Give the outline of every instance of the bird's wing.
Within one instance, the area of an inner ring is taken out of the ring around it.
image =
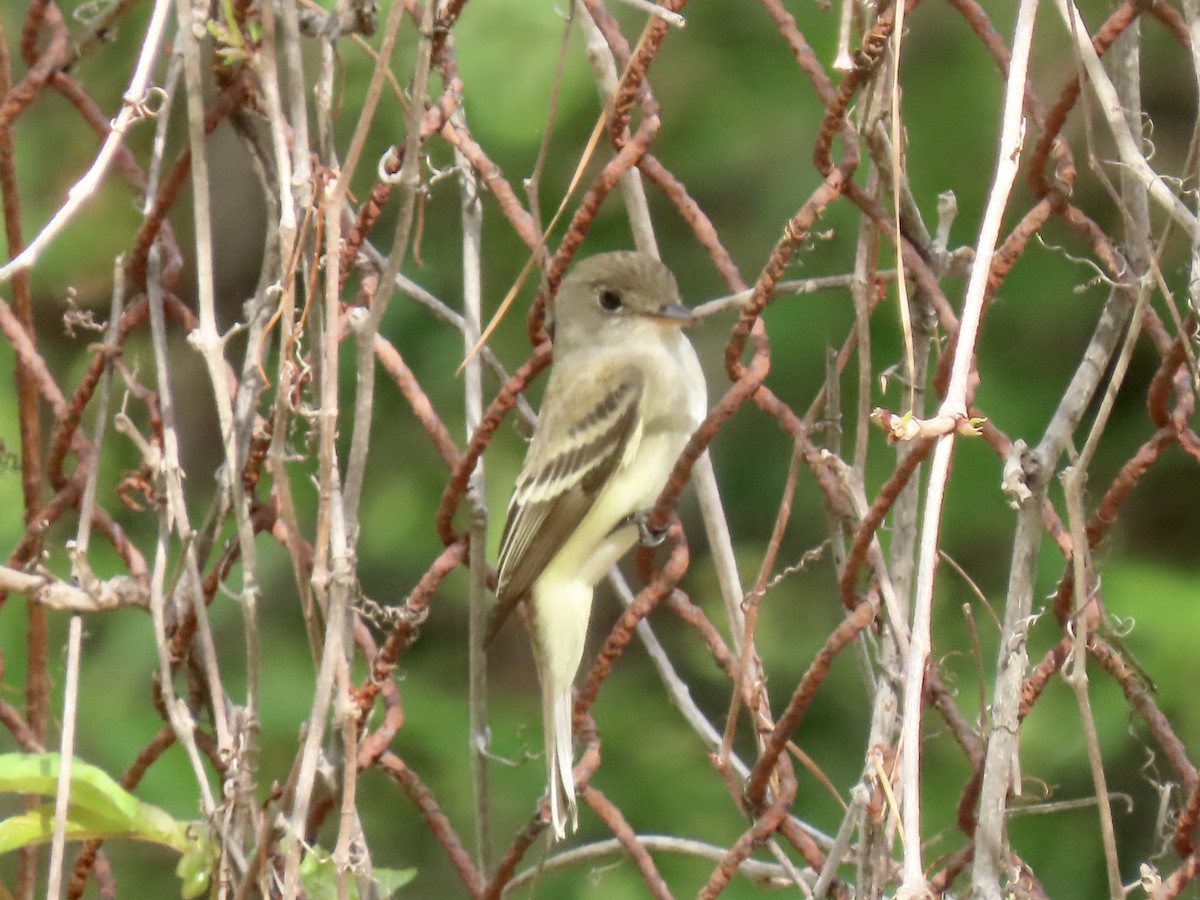
[[[558,386],[571,394],[570,401],[545,410],[516,483],[510,504],[499,553],[497,589],[498,605],[488,629],[489,640],[515,606],[526,594],[590,509],[616,470],[634,455],[640,436],[640,412],[644,383],[640,370],[631,366],[618,372],[605,371],[603,379],[593,378],[585,371],[571,373],[571,383]]]

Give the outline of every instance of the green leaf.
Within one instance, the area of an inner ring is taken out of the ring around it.
[[[183,897],[194,897],[206,890],[213,854],[206,826],[178,820],[162,809],[138,800],[101,769],[76,759],[71,766],[66,827],[67,840],[127,838],[159,844],[175,850],[182,855],[177,871],[184,884]],[[61,759],[59,754],[0,754],[0,792],[41,795],[51,797],[56,796]],[[55,811],[52,803],[0,821],[0,854],[22,847],[50,841],[53,837]]]
[[[375,882],[385,900],[390,897],[414,879],[417,873],[417,868],[405,868],[403,869],[375,869],[373,873]]]
[[[0,822],[0,854],[25,846],[47,842],[51,839],[54,825],[54,808],[50,806],[43,806],[23,814],[11,817]],[[69,809],[66,824],[66,835],[68,840],[85,840],[97,836],[89,827],[72,816]]]
[[[175,870],[176,874],[181,880],[181,897],[185,900],[189,900],[207,893],[210,875],[215,866],[216,851],[206,836],[208,832],[202,832],[203,837],[195,842],[189,850],[183,853]]]
[[[75,759],[71,765],[68,819],[95,837],[130,837],[171,847],[182,853],[190,850],[193,843],[187,823],[179,821],[160,808],[142,802],[125,790],[103,770]],[[56,796],[60,764],[59,754],[0,754],[0,792]],[[53,807],[14,818],[20,823],[12,829],[23,843],[11,844],[3,840],[4,828],[12,819],[0,824],[0,853],[32,841],[49,840],[53,829]]]
[[[302,884],[310,900],[334,900],[338,897],[337,886],[337,868],[329,854],[315,846],[302,860],[300,872]],[[386,899],[413,880],[417,872],[415,868],[400,869],[373,869],[372,874],[380,897]],[[352,873],[348,879],[348,895],[351,900],[359,900],[360,896],[356,879]]]

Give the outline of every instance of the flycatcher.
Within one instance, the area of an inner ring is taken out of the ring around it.
[[[561,284],[550,314],[554,359],[537,426],[510,502],[499,554],[496,627],[518,602],[526,601],[541,689],[552,824],[557,838],[565,837],[567,819],[578,825],[573,777],[572,684],[582,657],[595,584],[638,541],[643,513],[653,506],[687,440],[706,415],[707,387],[695,351],[680,329],[693,321],[690,311],[679,303],[677,283],[668,268],[651,256],[634,252],[613,252],[582,260]]]

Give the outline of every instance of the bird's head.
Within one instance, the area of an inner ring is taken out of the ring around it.
[[[693,320],[691,312],[680,303],[677,283],[671,271],[660,261],[646,254],[632,251],[617,251],[592,256],[580,261],[562,282],[550,310],[548,326],[556,344],[585,346],[607,334],[633,333],[640,327],[689,325]]]

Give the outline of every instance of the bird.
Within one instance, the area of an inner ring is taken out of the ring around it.
[[[650,534],[644,522],[688,441],[706,416],[708,392],[699,358],[681,328],[694,323],[691,311],[680,303],[677,283],[669,268],[653,256],[632,250],[593,255],[579,262],[563,280],[547,315],[553,359],[538,422],[513,490],[500,543],[497,570],[497,608],[492,619],[492,634],[519,603],[525,607],[540,684],[551,823],[557,840],[578,826],[578,813],[573,775],[572,687],[582,657],[596,582],[641,538],[647,544],[663,536]]]

